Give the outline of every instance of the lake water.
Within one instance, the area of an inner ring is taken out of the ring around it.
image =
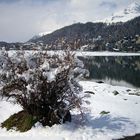
[[[116,85],[130,87],[140,87],[140,56],[92,56],[80,57],[82,56],[78,57],[84,62],[86,68],[89,70],[90,74],[89,78],[87,78],[88,80],[101,81],[108,83],[112,85]]]

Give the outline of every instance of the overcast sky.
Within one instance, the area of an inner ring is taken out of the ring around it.
[[[78,22],[86,22],[90,21],[93,22],[97,20],[103,19],[107,17],[113,15],[111,14],[125,7],[129,4],[135,0],[0,0],[0,41],[14,42],[21,41],[27,41],[33,36],[41,32],[51,32],[55,30],[64,26],[72,24]]]

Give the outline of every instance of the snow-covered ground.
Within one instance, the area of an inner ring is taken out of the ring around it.
[[[118,52],[110,52],[106,51],[100,52],[87,52],[89,51],[85,52],[80,51],[75,53],[77,54],[75,55],[82,56],[140,56],[140,53],[132,53]]]
[[[140,53],[132,53],[118,52],[111,52],[105,51],[101,52],[95,51],[96,52],[84,51],[73,51],[73,53],[74,53],[78,56],[140,56]],[[47,51],[48,53],[52,54],[56,53],[54,54],[64,54],[62,52],[64,51]]]
[[[94,52],[88,51],[74,51],[71,53],[74,53],[78,56],[140,56],[140,52],[136,53],[121,52],[113,52],[105,51],[101,52],[95,51]],[[61,55],[63,55],[64,51],[60,50],[57,50],[53,51],[48,51],[46,52],[52,55],[56,54]],[[38,51],[25,51],[26,55],[30,54],[31,53],[38,53]],[[9,53],[9,55],[13,55],[17,52],[14,50],[8,51]]]
[[[91,96],[85,100],[90,101],[90,104],[84,104],[85,109],[85,113],[83,114],[84,122],[80,119],[81,117],[77,111],[73,111],[72,122],[61,125],[55,125],[52,127],[45,127],[43,128],[38,124],[29,131],[25,133],[21,133],[13,131],[8,132],[4,129],[0,129],[0,140],[25,140],[29,139],[40,140],[71,140],[69,139],[78,140],[107,140],[116,139],[124,136],[133,135],[140,132],[140,110],[139,112],[140,104],[140,96],[132,95],[133,94],[140,94],[140,89],[136,89],[114,86],[106,84],[101,84],[93,82],[87,81],[81,81],[80,84],[84,86],[84,91],[91,91],[91,93],[85,93]],[[0,122],[4,121],[9,116],[14,113],[21,109],[18,105],[13,105],[5,101],[0,101]],[[118,91],[119,94],[114,95],[114,91]],[[95,94],[90,94],[93,92]]]

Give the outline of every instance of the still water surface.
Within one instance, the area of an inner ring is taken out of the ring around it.
[[[84,57],[79,57],[84,63],[86,68],[89,70],[90,74],[88,80],[93,80],[97,81],[101,80],[105,82],[110,84],[115,85],[130,87],[140,87],[140,56],[88,56]]]

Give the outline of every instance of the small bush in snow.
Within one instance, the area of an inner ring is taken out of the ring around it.
[[[27,114],[32,117],[34,123],[39,121],[43,126],[47,125],[51,126],[54,124],[58,124],[63,123],[66,121],[71,121],[71,116],[70,111],[74,108],[81,108],[82,98],[79,93],[82,91],[82,87],[78,83],[78,78],[82,76],[86,72],[83,68],[82,62],[76,58],[74,54],[73,54],[68,51],[60,55],[50,55],[46,52],[32,52],[26,53],[23,51],[19,51],[10,56],[7,51],[2,50],[0,56],[0,83],[1,87],[0,92],[0,96],[8,100],[13,102],[13,103],[21,105],[25,114]],[[21,129],[15,125],[9,125],[12,127],[17,127],[19,131]],[[3,127],[6,127],[6,120],[3,124]],[[30,127],[26,129],[21,131],[27,131]],[[10,123],[9,119],[7,122]],[[24,113],[22,112],[20,115]],[[17,118],[17,113],[16,116]]]

